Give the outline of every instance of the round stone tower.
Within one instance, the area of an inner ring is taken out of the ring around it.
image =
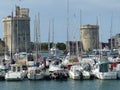
[[[81,28],[81,40],[83,47],[84,52],[85,51],[89,51],[94,49],[98,49],[99,45],[99,26],[97,25],[93,25],[87,24],[89,25],[83,25]]]

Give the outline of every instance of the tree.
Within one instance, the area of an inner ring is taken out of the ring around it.
[[[57,42],[56,47],[61,50],[65,50],[66,49],[66,45],[63,43],[58,43]]]
[[[40,47],[41,45],[41,51],[47,51],[48,49],[48,43],[39,43],[38,46]],[[59,50],[65,50],[66,49],[66,45],[63,43],[57,43],[56,46]],[[35,49],[35,44],[36,43],[32,42],[30,44],[30,48],[33,52]],[[50,43],[50,48],[52,48],[53,43]]]
[[[44,51],[48,50],[48,44],[46,43],[41,43],[41,50]]]

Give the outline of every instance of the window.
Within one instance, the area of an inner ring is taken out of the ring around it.
[[[15,66],[14,68],[13,66],[13,72],[17,71],[16,70]]]
[[[101,64],[100,67],[100,72],[108,72],[108,64]]]
[[[20,67],[17,67],[17,71],[20,72]]]

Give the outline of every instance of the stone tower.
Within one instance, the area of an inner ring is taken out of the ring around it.
[[[87,24],[89,25],[83,25],[81,28],[81,39],[84,51],[89,51],[94,49],[98,49],[99,47],[99,26],[97,25],[93,25]]]
[[[12,13],[11,16],[9,16],[5,18],[3,18],[4,31],[3,35],[3,39],[8,48],[8,51],[11,52],[12,50],[12,53],[20,52],[24,52],[29,50],[30,48],[30,24],[29,9],[27,8],[21,8],[18,6],[16,6],[15,15],[15,17]]]

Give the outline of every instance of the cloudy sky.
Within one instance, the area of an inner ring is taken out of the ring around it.
[[[112,21],[112,35],[117,35],[115,34],[120,33],[120,0],[69,0],[69,10],[69,14],[67,14],[67,2],[68,0],[2,0],[2,1],[0,4],[0,38],[3,38],[3,28],[2,19],[7,16],[10,15],[13,10],[15,10],[15,5],[19,5],[22,8],[28,8],[30,9],[30,13],[31,21],[30,20],[31,26],[31,38],[32,42],[34,40],[33,36],[34,28],[34,21],[36,14],[37,16],[39,12],[40,14],[40,23],[41,37],[41,41],[43,42],[47,42],[48,40],[49,20],[51,23],[51,31],[52,29],[52,19],[54,19],[54,38],[55,42],[65,42],[67,39],[66,40],[67,34],[66,35],[67,30],[67,17],[69,17],[69,40],[80,40],[80,9],[82,13],[82,15],[81,19],[82,25],[89,24],[96,24],[97,18],[98,17],[99,17],[100,31],[101,40],[107,42],[107,39],[110,38],[111,19],[111,17],[113,18]],[[51,36],[52,38],[52,35]]]

